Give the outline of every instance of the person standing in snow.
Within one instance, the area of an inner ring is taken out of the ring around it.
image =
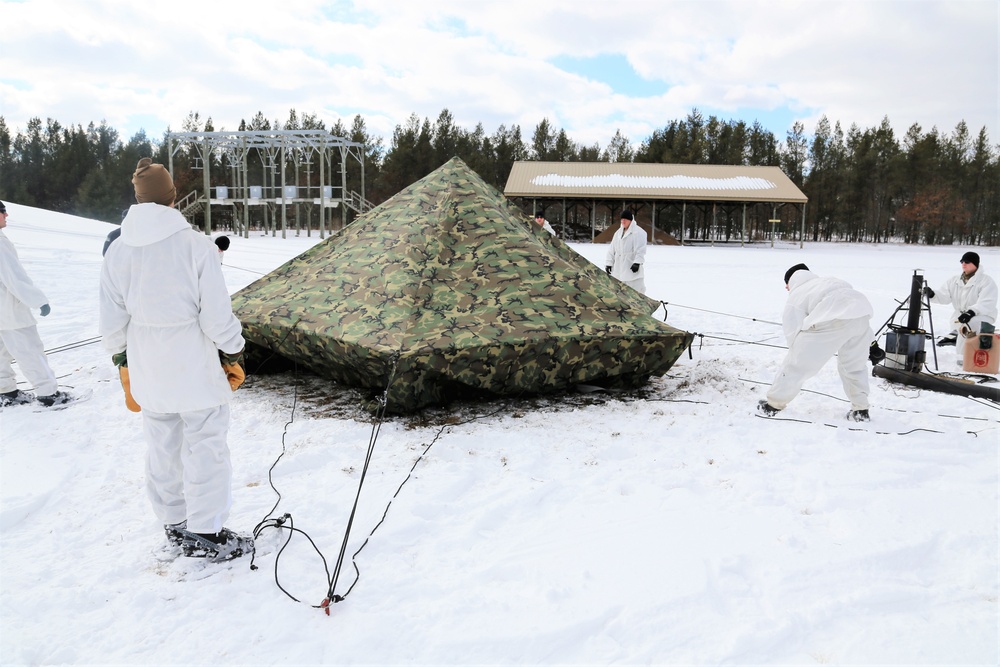
[[[618,279],[641,293],[645,292],[644,273],[644,265],[647,241],[647,236],[645,231],[635,223],[631,211],[626,210],[621,213],[620,227],[613,235],[606,258],[606,270],[608,274]]]
[[[845,281],[830,277],[821,277],[811,272],[805,264],[795,264],[784,274],[785,284],[789,294],[783,315],[783,327],[788,345],[788,351],[778,375],[764,399],[759,401],[758,410],[766,416],[772,416],[786,407],[798,393],[806,381],[816,375],[833,355],[837,355],[837,365],[842,384],[852,404],[846,418],[855,421],[869,421],[869,354],[874,335],[869,323],[874,313],[872,306],[866,297]]]
[[[0,407],[28,403],[35,400],[47,407],[64,404],[73,398],[67,393],[59,390],[56,378],[48,363],[32,311],[38,308],[40,316],[45,317],[51,312],[47,297],[30,279],[20,262],[14,245],[6,236],[3,231],[7,224],[8,214],[4,204],[0,201]],[[16,378],[12,363],[15,359],[24,375],[33,386],[35,394],[18,390],[16,384]]]
[[[978,254],[970,251],[963,254],[960,260],[962,271],[957,275],[949,279],[936,291],[925,285],[923,292],[933,302],[953,305],[952,321],[960,328],[964,328],[972,337],[982,332],[985,323],[991,331],[995,324],[998,312],[998,290],[996,282],[979,268],[980,258]],[[958,344],[957,349],[957,363],[960,367],[964,362],[964,344]]]
[[[174,206],[175,186],[167,169],[148,158],[140,159],[132,179],[136,201],[122,222],[120,238],[109,246],[103,263],[100,285],[100,330],[104,345],[119,368],[128,407],[143,414],[143,430],[147,444],[146,487],[155,514],[163,523],[169,543],[189,555],[220,561],[254,552],[252,538],[223,527],[230,511],[232,469],[227,441],[231,395],[245,378],[240,365],[244,344],[241,322],[234,316],[215,244],[192,227]]]
[[[553,235],[557,235],[554,229],[549,222],[545,219],[544,212],[540,210],[535,212],[535,223],[542,227],[546,231]]]

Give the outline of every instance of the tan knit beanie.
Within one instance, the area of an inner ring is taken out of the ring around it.
[[[166,206],[171,205],[175,199],[176,191],[171,175],[163,165],[153,163],[151,158],[146,157],[139,160],[132,181],[134,187],[136,202],[141,203],[154,203]]]

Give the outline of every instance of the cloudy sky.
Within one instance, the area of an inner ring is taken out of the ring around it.
[[[316,115],[328,125],[362,114],[370,134],[387,138],[413,114],[433,121],[447,108],[459,126],[471,130],[479,121],[489,134],[502,125],[520,125],[526,141],[544,117],[580,144],[606,146],[618,129],[636,145],[654,131],[698,108],[705,116],[760,122],[781,140],[797,119],[812,133],[818,117],[871,128],[887,116],[899,134],[915,123],[949,133],[964,119],[974,134],[985,126],[994,145],[1000,140],[998,113],[998,1],[994,0],[320,0],[176,0],[166,3],[113,0],[0,0],[0,114],[12,130],[23,129],[31,117],[52,118],[65,125],[106,121],[127,139],[141,128],[158,141],[168,128],[178,130],[191,111],[213,119],[216,129],[233,129],[259,112],[284,123],[291,109]]]

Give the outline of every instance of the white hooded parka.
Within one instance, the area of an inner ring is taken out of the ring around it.
[[[873,308],[867,298],[845,281],[832,277],[820,277],[808,270],[798,270],[789,279],[789,293],[782,319],[784,333],[789,346],[793,345],[795,339],[800,332],[822,324],[838,320],[850,320],[860,318],[871,318],[874,313]]]
[[[34,326],[37,322],[33,313],[38,311],[41,306],[48,303],[48,299],[41,289],[33,284],[20,262],[15,247],[0,229],[0,330],[13,330]]]
[[[179,413],[205,409],[229,403],[232,391],[220,363],[218,351],[236,355],[244,348],[241,324],[234,314],[214,242],[194,230],[177,209],[152,203],[133,204],[122,223],[120,238],[108,248],[102,269],[100,289],[100,331],[106,349],[113,354],[126,350],[132,394],[142,408],[162,413]]]
[[[990,324],[995,324],[998,312],[998,288],[996,282],[979,268],[966,282],[962,280],[962,272],[950,278],[936,290],[932,302],[953,305],[952,321],[957,322],[958,315],[971,309],[979,319]]]
[[[634,286],[635,284],[644,285],[644,271],[647,240],[647,234],[634,220],[627,229],[620,227],[614,234],[609,247],[605,265],[612,267],[611,275],[621,281]],[[632,272],[631,266],[636,263],[640,264],[637,272]]]

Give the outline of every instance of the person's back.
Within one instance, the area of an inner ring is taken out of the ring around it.
[[[846,320],[872,316],[874,311],[868,299],[844,280],[833,277],[821,277],[807,270],[799,270],[792,275],[789,282],[789,297],[787,302],[785,319],[788,324],[794,323],[796,329],[807,329],[815,324],[837,320]],[[786,328],[786,338],[789,333]]]
[[[140,405],[162,412],[180,412],[218,405],[230,401],[231,390],[223,374],[217,372],[218,356],[215,339],[223,349],[241,349],[241,327],[233,315],[215,247],[206,237],[197,233],[176,209],[152,203],[134,205],[122,225],[122,236],[110,247],[105,259],[106,275],[114,293],[120,294],[132,328],[127,345],[133,395]]]

